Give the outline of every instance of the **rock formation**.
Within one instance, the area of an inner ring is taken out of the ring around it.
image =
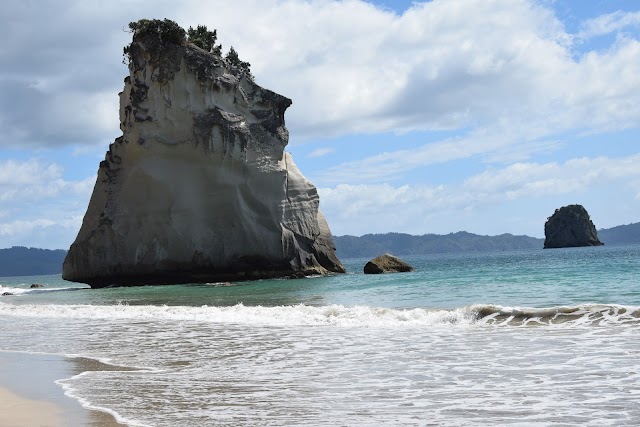
[[[589,215],[584,207],[580,205],[569,205],[556,210],[552,216],[548,218],[545,224],[545,237],[544,248],[582,247],[583,246],[598,246],[603,245],[598,238],[596,229]]]
[[[370,274],[394,273],[401,272],[410,272],[415,271],[413,267],[395,256],[386,253],[385,255],[379,256],[373,259],[366,264],[364,268],[364,274]]]
[[[175,25],[179,38],[167,37],[157,28],[136,31],[128,48],[130,74],[120,95],[120,125],[123,135],[110,145],[105,160],[100,163],[97,180],[80,230],[63,263],[63,278],[93,286],[162,284],[254,279],[285,276],[301,272],[306,275],[346,271],[336,256],[331,233],[319,206],[318,191],[301,173],[284,149],[289,140],[283,116],[292,100],[256,85],[249,74],[215,52],[206,51],[186,41],[183,30],[170,21],[147,21]]]

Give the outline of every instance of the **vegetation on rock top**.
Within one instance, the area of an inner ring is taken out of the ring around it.
[[[130,30],[134,33],[134,37],[157,37],[163,42],[167,43],[180,44],[184,43],[186,39],[186,31],[174,21],[168,19],[160,20],[156,19],[150,20],[146,19],[142,19],[138,21],[129,23]]]
[[[220,44],[216,45],[217,37],[217,30],[209,31],[205,25],[198,25],[195,30],[190,26],[187,32],[188,42],[194,44],[199,47],[216,55],[221,56],[222,45]]]
[[[195,29],[191,27],[186,31],[174,21],[165,18],[164,20],[154,19],[142,19],[134,22],[130,22],[128,26],[133,35],[133,42],[144,39],[146,44],[159,48],[166,44],[183,45],[190,43],[218,57],[222,57],[222,44],[216,44],[217,38],[217,30],[210,31],[205,25],[197,25]],[[240,59],[238,54],[232,45],[224,58],[228,64],[232,68],[239,74],[243,74],[252,81],[254,78],[250,70],[251,64]],[[130,65],[132,57],[131,43],[123,48],[123,62]]]

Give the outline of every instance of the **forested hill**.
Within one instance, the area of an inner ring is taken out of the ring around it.
[[[622,225],[606,229],[597,230],[599,240],[606,245],[623,244],[629,244],[640,243],[640,223],[634,223],[627,225]]]
[[[400,233],[368,234],[360,237],[352,236],[334,236],[338,257],[346,258],[359,257],[373,257],[385,253],[390,253],[397,255],[467,252],[496,251],[527,249],[543,249],[544,239],[521,235],[504,234],[496,236],[485,236],[464,232],[458,232],[445,235],[430,234],[419,236]],[[598,238],[606,245],[635,244],[640,243],[640,223],[618,226],[611,228],[598,230]]]
[[[359,257],[373,257],[385,253],[390,253],[397,255],[444,253],[516,250],[521,249],[542,249],[544,240],[527,236],[516,236],[509,234],[504,234],[496,236],[483,236],[465,232],[458,232],[445,235],[430,234],[419,236],[399,233],[369,234],[360,237],[350,236],[334,236],[334,240],[337,250],[338,257],[348,258]]]
[[[60,274],[62,270],[62,264],[67,251],[63,250],[50,250],[15,246],[7,249],[0,249],[0,277],[56,274]]]

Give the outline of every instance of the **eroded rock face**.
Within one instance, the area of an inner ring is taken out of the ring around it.
[[[569,205],[556,210],[554,214],[549,218],[545,224],[545,237],[544,248],[582,247],[585,246],[599,246],[604,244],[598,240],[596,229],[585,208],[580,205]]]
[[[415,271],[413,267],[395,256],[386,253],[385,255],[379,256],[373,259],[366,264],[364,268],[364,274],[370,274],[394,273],[401,272],[410,272]]]
[[[167,43],[151,36],[135,34],[130,49],[130,74],[120,95],[120,126],[123,133],[111,146],[99,168],[97,181],[81,228],[64,261],[62,278],[94,286],[203,282],[276,277],[302,272],[306,275],[345,271],[337,257],[328,224],[318,208],[319,200],[316,188],[301,174],[288,153],[283,152],[289,138],[283,117],[292,100],[259,86],[220,57],[192,45]]]

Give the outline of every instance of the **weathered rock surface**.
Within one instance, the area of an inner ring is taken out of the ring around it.
[[[545,237],[544,248],[582,247],[585,246],[599,246],[604,244],[598,240],[596,228],[590,218],[589,214],[583,206],[579,205],[569,205],[556,210],[554,214],[545,222]]]
[[[388,254],[377,257],[368,262],[364,267],[364,274],[371,274],[394,273],[401,272],[408,272],[415,271],[413,267],[395,256]]]
[[[42,284],[33,283],[35,284],[31,284],[30,288],[33,289],[38,288],[42,288],[46,287]]]
[[[114,141],[99,167],[97,181],[81,228],[64,261],[62,278],[98,287],[113,285],[133,285],[223,281],[287,276],[300,272],[306,275],[346,271],[336,256],[331,232],[319,208],[318,191],[299,171],[289,154],[283,151],[289,140],[283,117],[292,100],[259,86],[224,59],[190,44],[165,42],[155,35],[135,33],[130,48],[130,74],[120,95],[120,125],[123,135]]]

